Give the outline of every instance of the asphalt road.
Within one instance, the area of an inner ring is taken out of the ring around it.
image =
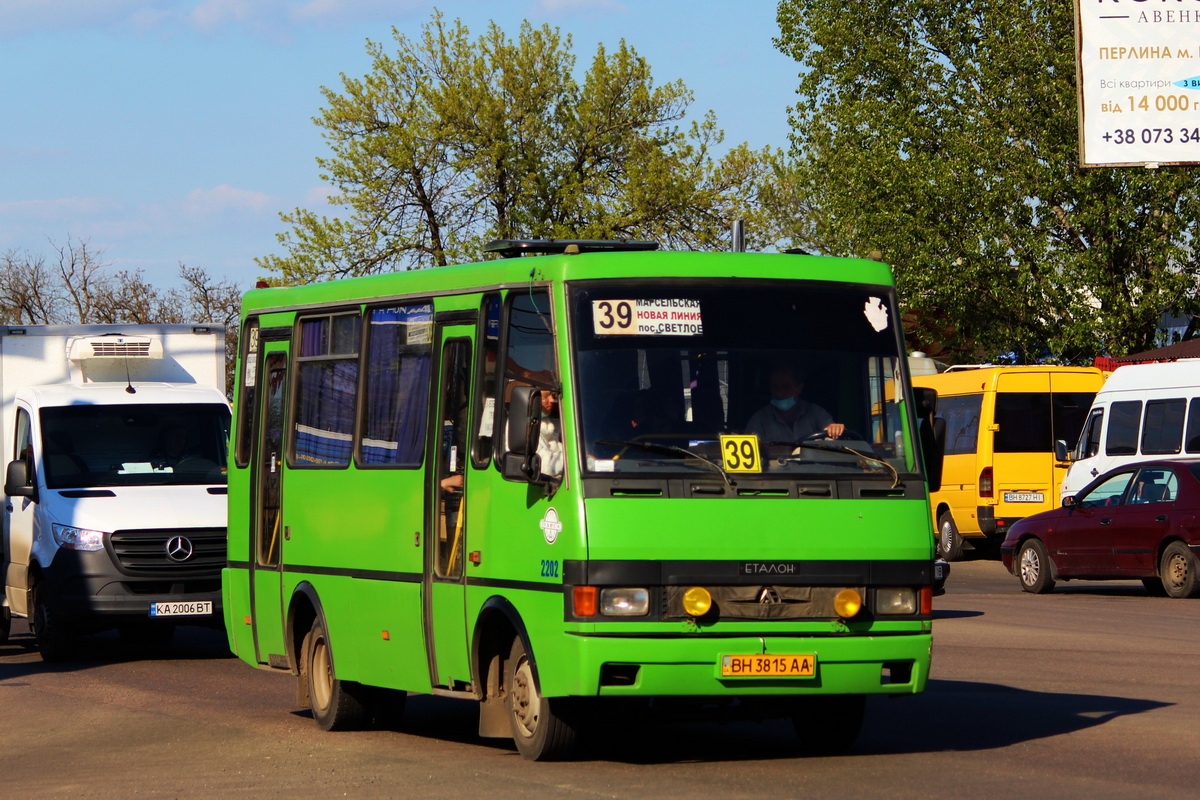
[[[185,628],[167,649],[131,651],[114,635],[93,638],[93,660],[55,667],[43,664],[19,622],[9,644],[0,648],[0,797],[313,797],[644,798],[889,797],[1177,798],[1194,792],[1193,761],[1200,750],[1198,673],[1200,602],[1148,597],[1138,583],[1063,584],[1052,596],[1027,595],[996,561],[955,563],[946,595],[936,600],[934,671],[928,692],[917,697],[869,700],[865,731],[852,755],[797,758],[789,724],[629,721],[577,763],[535,764],[520,759],[509,742],[476,738],[477,714],[471,702],[416,696],[398,729],[326,734],[293,705],[294,684],[288,676],[257,671],[228,655],[221,633]]]

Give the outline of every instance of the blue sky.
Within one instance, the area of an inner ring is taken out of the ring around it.
[[[281,251],[274,236],[285,228],[277,214],[298,207],[327,210],[315,158],[328,152],[313,119],[322,105],[321,86],[339,88],[341,73],[358,78],[370,71],[365,40],[391,43],[392,27],[414,38],[437,6],[448,19],[460,19],[478,36],[492,19],[514,37],[522,20],[553,25],[572,35],[578,63],[586,65],[600,42],[613,46],[622,38],[650,62],[657,84],[681,78],[694,93],[693,119],[712,109],[729,145],[747,141],[753,146],[787,146],[787,106],[794,102],[798,66],[773,48],[776,3],[765,0],[447,0],[439,3],[389,0],[3,0],[0,13],[0,251],[50,256],[69,240],[87,243],[113,269],[141,270],[158,287],[174,286],[179,262],[248,287],[261,272],[252,259]]]

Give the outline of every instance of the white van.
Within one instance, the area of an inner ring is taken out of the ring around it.
[[[220,571],[226,560],[227,483],[225,462],[230,412],[226,397],[224,328],[210,325],[0,326],[0,445],[7,463],[0,558],[4,577],[0,642],[7,636],[9,616],[30,619],[43,660],[61,660],[75,651],[75,637],[92,631],[117,627],[125,638],[164,641],[179,623],[221,626]]]
[[[1073,453],[1069,457],[1071,463],[1060,488],[1060,498],[1076,494],[1096,477],[1113,468],[1141,460],[1200,456],[1200,359],[1184,359],[1168,363],[1134,364],[1120,367],[1108,379],[1096,396]],[[1066,443],[1060,442],[1059,447],[1065,451]]]

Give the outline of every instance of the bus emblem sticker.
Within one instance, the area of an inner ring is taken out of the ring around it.
[[[547,544],[554,544],[563,528],[562,524],[554,507],[548,508],[539,524]]]
[[[877,332],[881,332],[888,327],[888,312],[886,307],[879,297],[869,296],[864,306],[864,314],[872,327]]]

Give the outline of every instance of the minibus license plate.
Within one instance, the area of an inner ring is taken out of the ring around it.
[[[792,654],[784,655],[762,654],[751,654],[747,655],[721,655],[720,668],[721,677],[748,678],[777,677],[814,677],[816,656],[812,654]]]
[[[1004,501],[1012,503],[1040,503],[1044,502],[1044,492],[1004,492]]]
[[[148,616],[154,617],[175,616],[192,616],[209,615],[213,613],[212,601],[190,601],[186,602],[151,602]]]

